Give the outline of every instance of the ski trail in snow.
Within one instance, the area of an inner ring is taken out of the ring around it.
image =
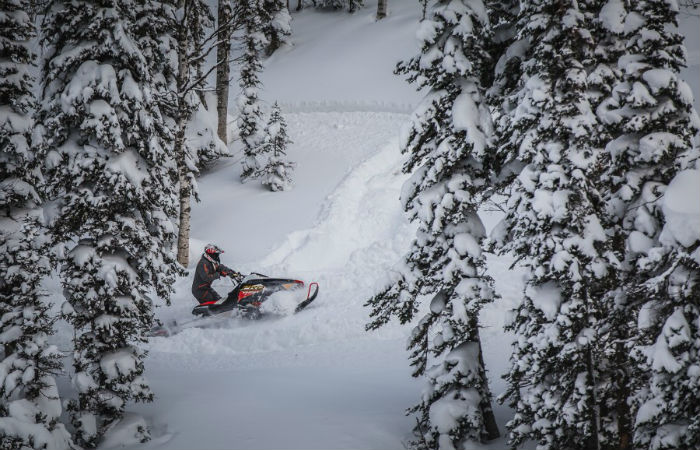
[[[408,331],[405,327],[387,326],[377,332],[368,333],[363,329],[369,318],[363,304],[388,281],[395,265],[401,262],[414,234],[413,226],[408,223],[398,199],[401,187],[406,177],[401,171],[403,161],[396,139],[392,139],[375,154],[360,164],[346,176],[332,194],[328,196],[319,214],[315,225],[308,229],[292,232],[281,245],[258,264],[261,272],[296,277],[308,282],[317,281],[320,285],[320,295],[308,309],[299,314],[255,322],[233,319],[225,327],[214,329],[188,329],[168,339],[152,339],[152,351],[166,353],[237,355],[282,351],[337,342],[352,342],[360,347],[371,341],[404,338]]]

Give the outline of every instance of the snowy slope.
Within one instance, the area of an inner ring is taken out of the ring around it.
[[[377,1],[369,0],[366,7],[353,16],[309,10],[293,15],[293,46],[280,51],[266,62],[263,97],[267,102],[280,101],[285,110],[292,141],[289,158],[298,163],[293,191],[271,194],[255,182],[239,184],[239,149],[234,142],[234,158],[223,160],[199,179],[201,202],[193,206],[191,259],[194,265],[205,243],[214,242],[226,249],[223,262],[244,272],[253,271],[320,282],[321,292],[315,303],[301,314],[256,322],[232,320],[215,328],[186,330],[170,338],[155,338],[150,341],[147,374],[157,398],[153,404],[129,406],[129,410],[144,415],[153,428],[153,441],[135,448],[366,449],[404,448],[414,421],[403,412],[417,401],[422,386],[411,378],[404,347],[409,328],[392,324],[377,332],[366,333],[367,312],[362,304],[387,280],[407,249],[414,229],[407,223],[397,197],[404,178],[396,137],[411,108],[422,96],[392,72],[396,61],[417,51],[414,35],[420,13],[418,1],[390,0],[390,17],[377,23],[373,18]],[[520,295],[522,278],[506,258],[491,258],[488,265],[502,299],[485,309],[482,316],[485,357],[495,395],[501,394],[510,346],[502,331],[506,313]],[[686,16],[681,24],[689,39],[690,66],[684,73],[698,97],[700,90],[700,19]],[[157,313],[164,321],[187,318],[195,302],[190,293],[191,277],[178,280],[172,306],[160,308]],[[61,348],[69,349],[70,331],[63,323],[56,338]],[[494,404],[502,433],[510,412]],[[215,287],[224,294],[232,285],[223,279]],[[493,226],[498,214],[484,213],[488,227]],[[125,442],[112,438],[103,448],[118,447]],[[54,279],[46,287],[60,293]],[[504,448],[502,438],[488,448]]]

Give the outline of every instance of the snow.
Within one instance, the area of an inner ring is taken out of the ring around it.
[[[600,17],[601,22],[606,29],[614,33],[621,33],[624,29],[624,21],[626,14],[625,8],[622,0],[609,0],[603,7],[601,10]]]
[[[275,316],[255,322],[231,319],[216,327],[186,330],[169,338],[150,339],[145,372],[157,399],[151,404],[127,404],[128,415],[110,430],[100,447],[152,449],[219,448],[279,449],[302,448],[404,448],[415,422],[403,412],[419,400],[422,383],[411,378],[404,345],[411,328],[393,324],[370,334],[363,329],[369,319],[363,303],[393,276],[415,233],[398,199],[407,175],[401,173],[403,159],[398,151],[399,131],[422,96],[392,72],[397,61],[417,54],[416,31],[421,10],[417,2],[392,2],[389,18],[374,21],[375,0],[353,15],[306,10],[292,15],[293,40],[265,62],[260,97],[267,102],[279,101],[289,126],[289,159],[298,163],[293,190],[271,193],[255,182],[240,184],[240,142],[231,145],[232,154],[202,173],[199,183],[200,203],[193,204],[190,260],[194,266],[206,243],[214,242],[226,250],[221,261],[238,270],[320,282],[320,295],[310,307],[296,316],[290,310],[307,292],[279,293],[265,305]],[[512,337],[502,332],[507,313],[521,299],[524,286],[522,271],[510,258],[487,255],[489,271],[502,298],[484,308],[481,319],[484,356],[494,396],[503,393]],[[697,195],[697,170],[673,180],[661,202],[670,224],[664,234],[687,242],[697,230]],[[159,308],[156,315],[165,322],[172,319],[187,320],[195,303],[190,293],[191,273],[175,282],[172,306]],[[558,286],[551,283],[527,289],[527,294],[548,320],[555,320],[562,300]],[[93,65],[79,69],[86,80],[76,80],[75,87],[92,86],[118,96],[112,76]],[[565,191],[537,191],[539,213],[559,218],[569,194]],[[632,14],[621,18],[618,0],[609,0],[605,20],[610,28],[641,26]],[[691,44],[689,66],[681,76],[699,93],[698,37]],[[134,361],[127,353],[106,356],[103,368],[112,376]],[[477,106],[460,97],[454,121],[467,129],[484,125],[459,115]],[[455,235],[455,250],[466,255],[481,252],[471,237]],[[120,172],[135,177],[137,162],[128,155],[111,161]],[[55,341],[63,352],[70,349],[71,329],[61,322]],[[114,277],[123,270],[124,262],[114,258],[103,260],[104,276]],[[453,404],[444,403],[431,410],[441,424],[448,424]],[[480,211],[487,232],[491,232],[502,214]],[[507,407],[493,403],[501,432],[511,413]],[[77,390],[93,388],[95,382],[85,373],[74,378]],[[57,307],[61,306],[60,285],[53,279],[46,284]],[[152,441],[140,445],[138,428],[145,423],[151,428]],[[91,247],[72,254],[83,265],[96,255]],[[546,90],[542,80],[531,79],[533,99]],[[697,36],[696,19],[681,19],[681,26]],[[428,39],[434,31],[425,20],[418,37]],[[212,119],[211,109],[197,111],[202,125]],[[509,49],[513,56],[524,52],[528,43],[523,41]],[[214,285],[223,294],[233,286],[227,278]],[[422,305],[438,312],[442,299]],[[646,247],[641,238],[629,243],[643,252]],[[487,446],[494,449],[507,447],[503,438]],[[640,321],[653,321],[653,309],[649,309]],[[125,296],[119,303],[127,308],[134,303]],[[61,391],[74,390],[61,378]],[[70,89],[72,97],[91,93]],[[527,114],[527,104],[518,105],[520,114]],[[661,85],[664,80],[658,77],[646,82]],[[61,106],[71,108],[70,95]],[[671,145],[663,140],[649,145]],[[82,419],[94,425],[92,415]],[[237,93],[231,89],[232,106]]]
[[[562,298],[560,288],[556,282],[550,281],[538,286],[528,285],[525,292],[529,299],[533,302],[534,306],[541,310],[547,320],[551,321],[555,319],[559,311],[559,308],[562,302]]]
[[[696,241],[700,240],[700,168],[696,169],[680,171],[668,186],[664,194],[662,206],[666,221],[660,238],[662,242],[670,244],[675,241],[686,247],[692,246]]]

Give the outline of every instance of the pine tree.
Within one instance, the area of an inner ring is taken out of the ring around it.
[[[29,142],[32,125],[31,114],[33,100],[32,89],[33,80],[29,73],[29,67],[33,64],[36,57],[29,48],[29,41],[35,34],[34,26],[27,13],[30,3],[26,0],[6,0],[0,7],[0,57],[3,61],[0,67],[0,205],[8,215],[12,208],[23,207],[30,201],[35,202],[40,200],[34,186],[39,181],[38,174],[31,170],[31,147]]]
[[[258,91],[261,85],[259,78],[262,68],[260,57],[260,52],[267,42],[263,32],[262,13],[262,0],[244,0],[239,6],[239,16],[244,28],[242,39],[243,53],[241,58],[240,83],[241,93],[238,99],[239,119],[239,134],[244,147],[244,158],[242,162],[243,170],[241,174],[241,181],[255,176],[260,168],[259,156],[263,150],[263,132],[265,125],[261,102],[258,96]]]
[[[614,279],[610,290],[602,295],[601,302],[603,313],[598,323],[598,335],[600,351],[597,393],[600,411],[600,446],[605,449],[626,450],[632,448],[632,427],[633,413],[629,406],[631,375],[634,364],[631,360],[627,344],[634,327],[634,317],[628,308],[624,264],[624,240],[619,233],[619,222],[604,211],[601,218],[608,237],[608,244],[613,254],[611,272]],[[600,114],[622,75],[617,63],[625,52],[623,35],[626,7],[622,0],[609,0],[595,3],[600,9],[591,22],[595,39],[594,61],[589,70],[588,81],[588,95],[591,106],[598,114],[598,123],[591,137],[596,147],[604,148],[618,133],[617,126],[608,122]],[[609,194],[611,184],[607,176],[603,174],[597,183],[600,191]],[[610,168],[610,153],[603,152],[600,165]]]
[[[22,0],[7,0],[0,7],[0,88],[0,366],[0,433],[3,449],[21,449],[32,448],[65,449],[73,446],[69,433],[59,421],[62,407],[54,377],[62,370],[61,354],[48,342],[48,338],[54,331],[54,320],[48,312],[49,306],[44,300],[40,287],[41,280],[51,269],[46,239],[42,237],[37,207],[41,201],[37,188],[42,179],[32,146],[33,111],[35,106],[32,91],[34,81],[28,72],[36,57],[30,48],[30,40],[35,37],[34,25],[27,13],[30,9],[29,2]]]
[[[265,130],[265,149],[264,153],[270,155],[267,164],[255,176],[263,179],[262,184],[266,186],[272,191],[279,191],[290,190],[292,183],[291,172],[295,166],[295,164],[284,159],[288,145],[293,142],[288,138],[286,130],[287,126],[278,104],[274,103],[269,120]]]
[[[73,363],[75,372],[73,382],[79,397],[69,405],[78,443],[88,447],[96,446],[106,429],[122,417],[126,403],[130,401],[152,401],[153,395],[143,375],[145,352],[141,346],[153,321],[152,303],[146,293],[153,292],[164,300],[169,297],[176,267],[173,251],[174,235],[170,218],[175,215],[174,160],[162,146],[158,130],[163,127],[149,66],[135,33],[137,6],[134,2],[109,0],[98,4],[89,1],[53,2],[44,22],[43,39],[48,50],[44,68],[45,90],[40,120],[46,129],[44,147],[47,184],[56,204],[56,214],[50,226],[54,243],[62,243],[65,249],[61,264],[61,276],[67,301],[63,306],[63,312],[75,329]],[[139,429],[136,438],[148,439],[148,429]]]
[[[8,224],[8,218],[3,221],[3,232],[0,236],[0,334],[4,348],[0,365],[0,433],[3,449],[25,449],[29,448],[61,450],[74,447],[70,435],[59,419],[63,409],[54,377],[63,370],[62,355],[55,346],[49,344],[48,339],[54,332],[54,319],[50,316],[48,304],[44,301],[40,286],[40,281],[50,273],[52,266],[49,256],[48,239],[40,234],[41,227],[36,216],[27,217],[20,228]]]
[[[622,47],[612,89],[603,98],[597,112],[609,133],[606,149],[609,159],[603,181],[609,186],[608,215],[617,250],[623,263],[619,271],[618,288],[611,296],[621,316],[627,319],[624,328],[615,322],[609,324],[621,353],[633,355],[618,363],[627,363],[626,383],[634,426],[634,445],[639,448],[664,449],[697,447],[700,443],[697,360],[699,356],[700,343],[698,278],[697,233],[688,239],[674,237],[673,224],[669,222],[667,201],[664,197],[677,177],[683,178],[697,161],[698,151],[692,147],[692,139],[700,127],[690,89],[679,77],[679,70],[685,66],[685,51],[682,36],[673,30],[677,25],[677,10],[666,2],[645,0],[629,4],[629,13],[615,24]],[[619,329],[627,330],[626,334],[620,336]]]
[[[283,45],[289,43],[289,39],[291,35],[291,16],[287,8],[287,4],[285,0],[262,0],[261,20],[263,27],[263,32],[267,41],[264,53],[268,56],[272,55],[275,51]]]
[[[421,448],[462,449],[469,443],[495,438],[498,434],[491,406],[491,397],[482,356],[478,325],[479,312],[483,305],[493,300],[492,279],[486,275],[481,243],[485,235],[484,227],[476,211],[489,187],[489,169],[485,164],[491,137],[490,114],[485,103],[483,81],[491,65],[488,52],[491,31],[483,3],[477,0],[435,1],[429,20],[422,21],[418,34],[422,40],[421,54],[397,66],[397,73],[407,74],[408,80],[430,90],[413,114],[410,125],[402,135],[401,149],[410,156],[403,170],[412,174],[402,190],[402,202],[411,219],[419,223],[417,234],[406,260],[407,269],[396,283],[368,301],[374,321],[368,325],[369,329],[377,328],[395,316],[403,323],[412,320],[417,312],[419,296],[432,295],[429,313],[420,320],[409,341],[414,376],[424,376],[427,384],[420,403],[410,410],[418,414],[415,432],[419,438],[414,444]]]
[[[595,6],[583,3],[537,0],[519,5],[515,42],[520,48],[509,47],[511,63],[520,68],[517,82],[502,74],[506,95],[504,112],[508,117],[499,119],[497,128],[501,185],[507,196],[506,215],[496,234],[499,252],[512,252],[529,273],[523,299],[506,329],[516,334],[510,368],[506,376],[508,387],[503,397],[516,412],[509,424],[509,444],[515,448],[528,439],[534,440],[540,449],[600,449],[600,422],[597,378],[600,370],[600,351],[597,347],[598,325],[602,312],[601,297],[612,285],[609,261],[612,257],[601,217],[602,197],[595,184],[600,174],[601,150],[593,139],[596,122],[590,103],[587,75],[593,60],[595,45],[591,31],[591,19],[595,14]]]
[[[346,9],[350,14],[355,12],[364,6],[364,0],[314,0],[314,7],[321,9],[326,9],[337,10]]]

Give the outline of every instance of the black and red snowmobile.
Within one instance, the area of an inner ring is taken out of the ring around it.
[[[303,281],[294,279],[273,278],[257,273],[249,275],[225,297],[217,301],[205,302],[194,307],[192,314],[200,317],[179,324],[175,321],[154,327],[150,332],[149,336],[170,336],[179,332],[186,328],[203,327],[214,325],[219,322],[210,320],[220,316],[228,317],[233,315],[247,319],[260,319],[263,315],[260,306],[274,294],[281,291],[300,291],[306,288],[306,298],[296,306],[294,313],[300,312],[315,300],[319,291],[319,286],[317,282],[308,283],[308,288]],[[232,314],[223,314],[229,312]]]
[[[192,315],[203,316],[210,316],[237,309],[241,311],[244,317],[254,319],[261,318],[260,305],[276,292],[304,289],[305,285],[303,281],[293,279],[271,278],[257,273],[253,273],[247,277],[225,297],[217,301],[206,302],[198,305],[192,310]],[[316,298],[319,288],[318,283],[314,282],[309,284],[306,299],[297,305],[295,313],[301,311]]]

